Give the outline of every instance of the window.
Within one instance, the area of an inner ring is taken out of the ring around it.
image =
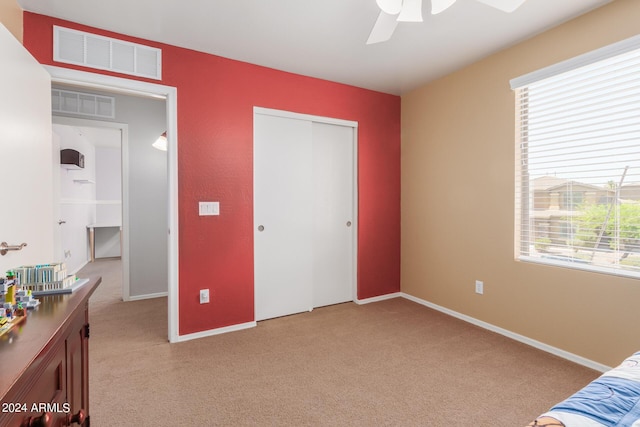
[[[562,209],[571,210],[579,209],[582,205],[584,198],[584,192],[578,191],[568,191],[563,193],[563,200]]]
[[[627,40],[513,80],[511,84],[516,93],[516,259],[623,275],[640,278],[640,35]]]

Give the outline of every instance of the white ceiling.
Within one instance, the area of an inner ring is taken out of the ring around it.
[[[449,9],[438,15],[430,15],[430,0],[423,0],[424,23],[401,23],[390,41],[372,46],[365,43],[379,13],[375,0],[188,0],[17,0],[26,10],[120,33],[209,53],[281,70],[343,83],[393,94],[401,94],[604,4],[612,0],[528,0],[515,12],[508,14],[473,0],[459,0]]]

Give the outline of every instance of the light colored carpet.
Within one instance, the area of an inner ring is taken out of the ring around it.
[[[106,260],[88,265],[80,274],[89,271],[103,275],[103,283],[91,299],[90,377],[91,421],[93,426],[460,426],[524,426],[539,414],[593,380],[599,373],[466,323],[404,299],[396,299],[360,306],[348,303],[317,309],[312,312],[260,322],[256,328],[177,344],[167,343],[167,298],[123,303],[120,299],[120,261]]]

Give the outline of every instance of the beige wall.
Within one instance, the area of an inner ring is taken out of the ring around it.
[[[0,0],[0,21],[22,44],[23,30],[23,26],[22,9],[20,8],[15,0]]]
[[[608,366],[616,365],[632,352],[640,350],[640,280],[624,278],[514,261],[514,96],[509,86],[510,79],[634,35],[638,32],[640,17],[640,0],[617,0],[603,7],[404,95],[402,101],[402,291],[414,296]],[[475,279],[484,280],[484,295],[475,295]]]

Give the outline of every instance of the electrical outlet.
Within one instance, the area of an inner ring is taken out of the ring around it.
[[[200,290],[200,304],[210,303],[209,302],[209,289],[204,289]]]
[[[475,292],[478,294],[483,294],[483,282],[479,280],[476,280],[475,283]]]

